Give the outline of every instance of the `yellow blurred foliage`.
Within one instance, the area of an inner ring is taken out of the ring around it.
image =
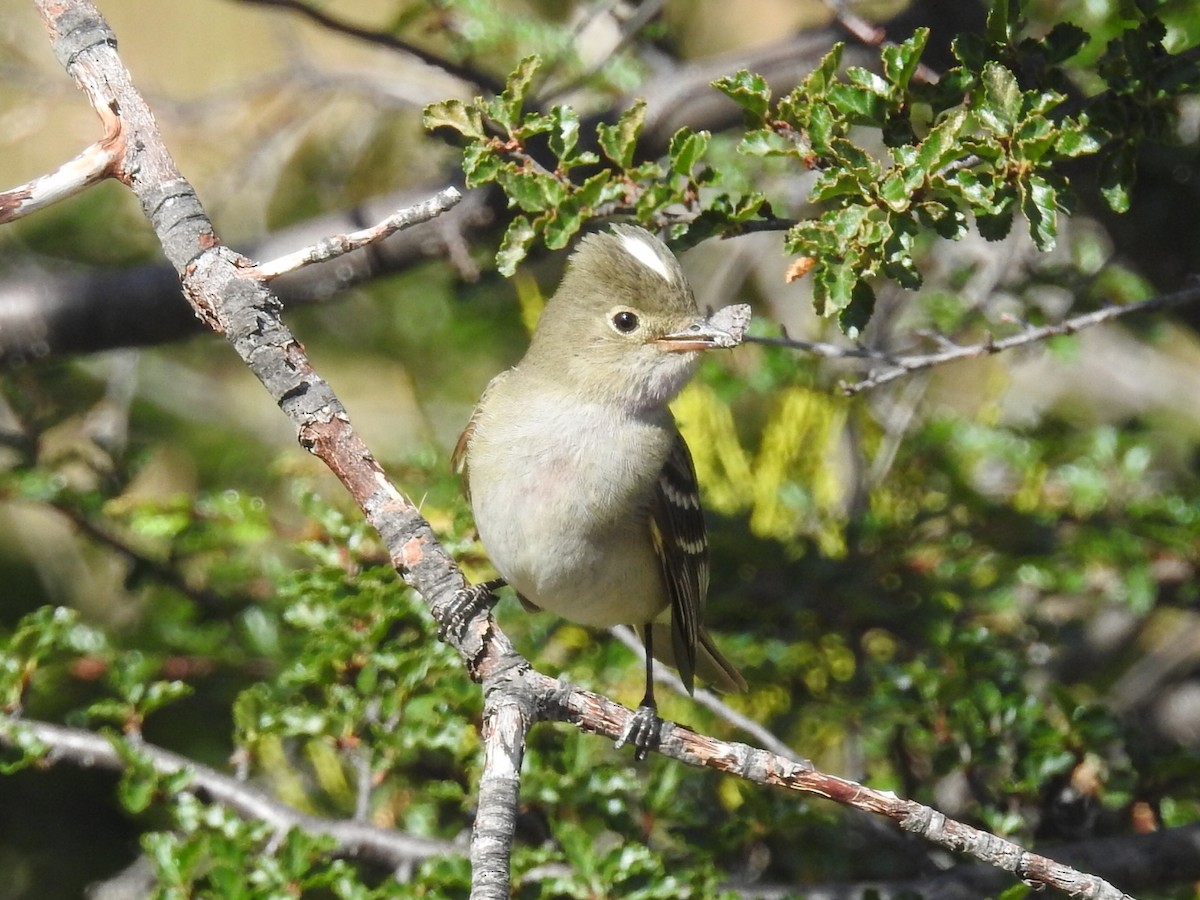
[[[783,387],[763,429],[759,449],[753,457],[740,443],[730,409],[709,386],[692,383],[672,406],[690,448],[709,509],[727,515],[749,510],[750,529],[756,536],[784,540],[803,533],[812,536],[826,555],[839,557],[846,551],[843,530],[845,489],[830,462],[845,425],[846,407],[831,396],[800,386]],[[812,508],[805,510],[786,499],[788,485],[799,485],[807,495]]]

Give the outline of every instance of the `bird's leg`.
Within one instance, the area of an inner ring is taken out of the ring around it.
[[[498,599],[494,592],[507,583],[503,578],[492,580],[469,586],[456,592],[438,629],[438,640],[446,641],[448,636],[452,634],[460,639],[467,624],[479,613],[494,606]]]
[[[645,671],[646,677],[646,691],[642,700],[621,737],[615,744],[618,749],[628,743],[635,747],[635,759],[639,761],[644,760],[650,748],[660,741],[662,722],[658,715],[653,689],[653,672],[652,631],[648,622],[644,628],[646,657]]]

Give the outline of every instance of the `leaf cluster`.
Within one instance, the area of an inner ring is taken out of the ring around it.
[[[1106,90],[1082,103],[1069,79],[1070,65],[1089,38],[1080,27],[1061,22],[1038,40],[1024,35],[1023,3],[996,2],[983,34],[961,34],[952,45],[957,66],[936,75],[921,66],[929,30],[919,29],[903,43],[881,49],[878,71],[841,66],[842,46],[835,46],[803,81],[784,96],[774,97],[763,75],[742,70],[712,83],[743,110],[746,125],[738,149],[748,157],[783,159],[814,174],[807,198],[816,212],[788,228],[786,250],[801,258],[797,271],[811,271],[815,309],[822,316],[836,316],[844,331],[858,335],[874,313],[876,282],[883,277],[911,290],[923,283],[916,256],[927,235],[958,240],[974,224],[988,240],[1006,236],[1019,213],[1039,250],[1048,251],[1057,244],[1059,215],[1072,208],[1075,197],[1064,168],[1074,159],[1101,154],[1100,192],[1115,210],[1128,209],[1136,147],[1145,139],[1168,139],[1177,117],[1175,100],[1198,81],[1194,61],[1165,52],[1163,23],[1149,12],[1111,41],[1097,68]],[[425,111],[426,128],[447,130],[464,142],[463,165],[469,187],[497,183],[516,210],[496,259],[501,272],[509,275],[540,235],[551,250],[561,248],[590,219],[621,215],[680,236],[693,228],[692,240],[713,233],[733,234],[750,222],[781,227],[763,194],[718,192],[714,187],[725,175],[704,163],[712,136],[684,128],[673,136],[664,160],[640,160],[637,145],[646,110],[640,100],[582,142],[579,115],[564,105],[545,112],[524,110],[538,61],[529,56],[515,70],[498,98],[432,103]]]

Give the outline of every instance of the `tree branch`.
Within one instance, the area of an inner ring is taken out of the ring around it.
[[[128,747],[151,764],[156,773],[167,776],[187,771],[191,777],[186,791],[226,807],[247,819],[265,822],[282,833],[295,828],[310,834],[332,837],[337,843],[336,855],[369,861],[396,870],[432,857],[460,853],[464,849],[448,841],[411,835],[359,821],[330,819],[303,813],[269,795],[257,787],[166,749],[140,741],[127,740]],[[25,737],[32,737],[47,749],[42,762],[53,765],[69,763],[84,769],[95,768],[120,773],[128,768],[128,761],[109,738],[84,729],[25,719],[0,718],[0,744],[11,747],[19,746]]]
[[[827,358],[863,359],[886,363],[886,368],[871,371],[866,377],[854,382],[843,381],[838,384],[845,395],[853,395],[895,380],[910,373],[961,360],[991,355],[1057,337],[1071,335],[1085,329],[1132,315],[1159,311],[1200,301],[1200,283],[1188,288],[1123,305],[1111,305],[1052,324],[1025,328],[1017,334],[998,339],[989,338],[979,344],[959,345],[942,336],[936,336],[943,348],[936,353],[904,355],[863,347],[850,348],[835,344],[780,337],[747,337],[746,341],[764,345],[785,347]]]
[[[462,81],[474,90],[496,95],[503,90],[505,84],[476,69],[462,66],[428,51],[414,44],[402,40],[387,32],[358,26],[335,17],[300,0],[239,0],[244,4],[282,8],[298,13],[326,29],[407,54]]]

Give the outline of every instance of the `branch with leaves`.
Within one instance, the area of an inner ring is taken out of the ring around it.
[[[892,353],[864,346],[848,347],[836,344],[793,339],[785,335],[780,337],[751,336],[746,341],[769,346],[785,347],[829,359],[854,359],[884,364],[858,380],[842,380],[838,385],[845,395],[853,395],[890,382],[914,372],[962,360],[975,359],[1061,337],[1070,336],[1092,327],[1133,315],[1158,312],[1200,301],[1200,287],[1196,286],[1123,305],[1109,304],[1098,310],[1073,316],[1056,323],[1039,326],[1027,326],[1014,334],[1001,337],[989,337],[983,342],[972,344],[957,344],[940,335],[934,335],[941,347],[938,351],[926,354]]]

